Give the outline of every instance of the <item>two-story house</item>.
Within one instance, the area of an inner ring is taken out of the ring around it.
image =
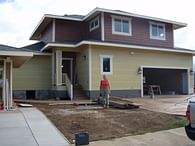
[[[174,47],[174,31],[186,26],[186,24],[178,22],[157,18],[134,14],[117,10],[112,10],[96,8],[85,16],[77,15],[69,15],[59,16],[46,14],[40,21],[30,37],[30,39],[40,41],[37,43],[23,48],[34,51],[34,57],[19,69],[14,69],[13,78],[14,98],[34,98],[39,99],[57,97],[76,98],[74,88],[78,86],[82,88],[87,97],[94,98],[99,96],[99,84],[103,74],[107,75],[111,85],[111,95],[122,97],[140,97],[149,94],[145,88],[153,86],[162,92],[156,94],[189,94],[193,92],[193,80],[192,59],[194,52],[190,50]]]

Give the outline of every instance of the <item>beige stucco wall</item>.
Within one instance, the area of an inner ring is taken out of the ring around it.
[[[78,82],[82,87],[85,90],[89,90],[89,53],[88,46],[84,46],[80,48],[80,53],[77,54],[76,63],[76,69]],[[84,57],[85,56],[87,57]]]
[[[51,89],[51,56],[35,56],[19,68],[15,69],[13,69],[13,90],[47,90]]]
[[[92,46],[92,90],[98,90],[99,88],[99,80],[100,82],[102,76],[100,72],[100,55],[112,55],[113,61],[113,74],[107,76],[110,81],[111,86],[112,90],[131,90],[136,89],[140,90],[141,88],[141,75],[137,73],[139,67],[142,66],[154,66],[159,67],[157,66],[166,67],[176,67],[180,68],[182,67],[191,69],[192,67],[192,55],[190,54],[178,53],[167,52],[157,51],[150,51],[134,49],[124,48],[110,47],[96,46]],[[192,88],[193,84],[193,77],[194,76],[190,75],[190,88]]]

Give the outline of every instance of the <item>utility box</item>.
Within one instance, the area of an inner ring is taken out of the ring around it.
[[[89,136],[88,132],[82,132],[80,133],[76,133],[75,136],[75,146],[86,145],[90,144],[89,143]]]

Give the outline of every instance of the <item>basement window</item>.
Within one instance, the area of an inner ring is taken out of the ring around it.
[[[27,90],[26,93],[26,99],[35,99],[35,90]]]

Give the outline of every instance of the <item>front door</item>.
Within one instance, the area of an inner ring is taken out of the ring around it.
[[[63,59],[62,62],[62,73],[66,73],[68,76],[71,82],[72,82],[72,58],[66,58],[68,59]]]

